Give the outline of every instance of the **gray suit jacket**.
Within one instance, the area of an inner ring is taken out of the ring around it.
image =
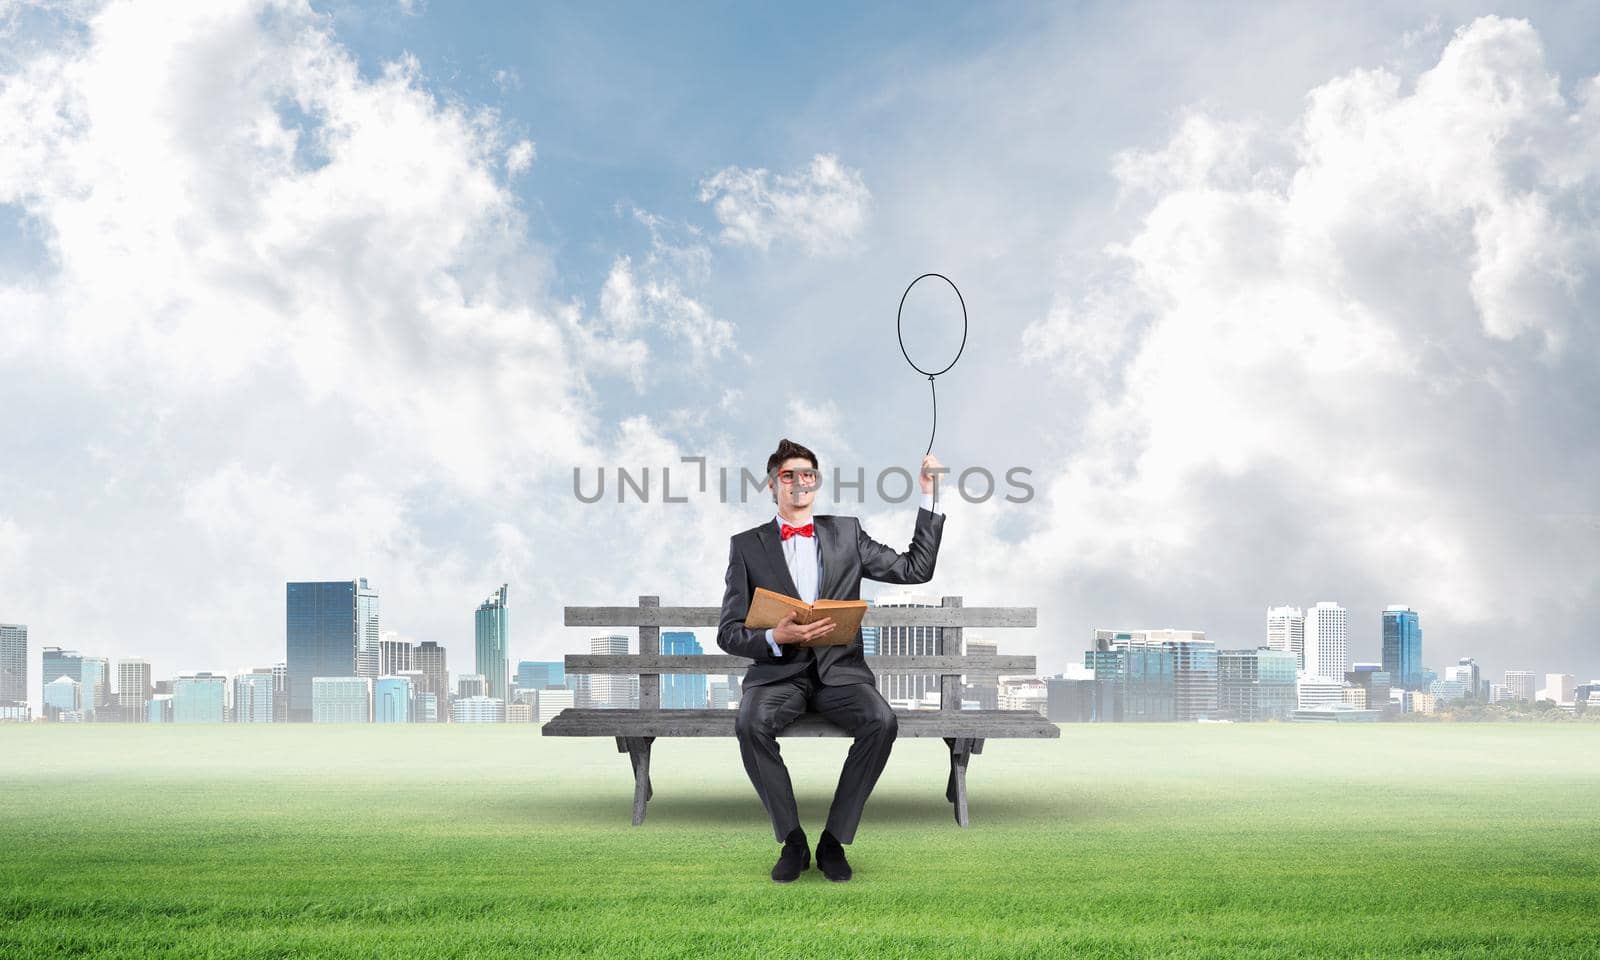
[[[765,638],[765,629],[750,629],[743,626],[755,588],[761,587],[793,597],[799,593],[787,568],[776,524],[770,520],[732,536],[717,641],[724,652],[753,659],[744,679],[744,687],[766,684],[803,672],[814,657],[824,684],[875,683],[875,676],[865,662],[860,631],[847,645],[816,648],[780,644],[781,657],[774,658]],[[945,516],[919,507],[914,535],[907,552],[901,553],[867,536],[854,516],[816,515],[812,518],[821,553],[821,571],[818,587],[818,599],[859,599],[862,578],[897,584],[921,584],[932,579]]]

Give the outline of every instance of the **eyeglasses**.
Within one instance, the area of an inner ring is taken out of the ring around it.
[[[793,484],[798,476],[804,486],[815,486],[820,475],[818,470],[810,469],[803,469],[801,470],[782,470],[778,472],[777,477],[783,484]]]

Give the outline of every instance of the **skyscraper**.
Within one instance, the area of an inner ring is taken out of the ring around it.
[[[1206,639],[1203,631],[1162,629],[1147,632],[1148,640],[1160,642],[1174,654],[1175,719],[1186,722],[1211,717],[1217,712],[1218,684],[1218,663],[1215,643]]]
[[[394,676],[412,669],[412,646],[409,642],[398,639],[398,632],[387,632],[378,645],[378,676]]]
[[[412,668],[421,672],[426,679],[421,692],[437,695],[439,705],[447,705],[450,688],[448,673],[446,650],[434,641],[424,641],[415,646],[412,653]]]
[[[1347,611],[1335,602],[1323,601],[1306,611],[1304,671],[1307,675],[1335,680],[1342,684],[1344,674],[1350,671],[1350,659],[1348,654]]]
[[[1507,670],[1504,674],[1504,683],[1510,699],[1526,701],[1531,704],[1535,701],[1536,683],[1534,672],[1526,670]]]
[[[708,704],[707,674],[662,674],[661,678],[660,705],[663,709],[706,709]],[[660,635],[660,652],[664,655],[701,655],[705,651],[692,631],[663,631]]]
[[[274,679],[272,668],[258,668],[250,673],[237,675],[234,679],[233,718],[235,723],[266,723],[275,721]]]
[[[1421,652],[1422,634],[1417,613],[1406,605],[1388,605],[1383,612],[1382,666],[1397,687],[1409,690],[1421,690],[1427,685],[1423,677]]]
[[[1297,671],[1305,669],[1305,614],[1300,608],[1291,606],[1268,607],[1267,614],[1267,648],[1289,652],[1295,654]]]
[[[507,657],[507,585],[503,585],[477,608],[475,619],[475,631],[476,671],[485,677],[487,696],[508,702],[508,683],[509,663]]]
[[[145,658],[124,658],[117,661],[117,697],[121,719],[125,722],[147,722],[149,717],[148,706],[153,693],[151,663]]]
[[[1479,666],[1474,657],[1463,657],[1458,659],[1458,664],[1453,670],[1454,678],[1464,684],[1469,696],[1474,699],[1486,699],[1485,692],[1482,687],[1482,680]]]
[[[82,657],[80,663],[80,672],[82,707],[86,720],[103,719],[106,712],[103,708],[111,703],[112,681],[110,670],[110,661],[104,657]]]
[[[82,679],[81,673],[82,657],[77,651],[67,650],[54,646],[45,646],[41,652],[41,663],[42,667],[41,678],[42,684],[56,680],[63,675],[81,683]]]
[[[876,656],[916,656],[942,653],[939,628],[930,626],[878,626]],[[940,692],[940,677],[935,674],[878,673],[877,686],[887,701],[920,701],[929,691]],[[906,591],[878,596],[871,606],[877,608],[940,607],[940,597]]]
[[[28,699],[28,683],[27,626],[20,624],[0,624],[0,705],[26,703]]]
[[[612,708],[625,709],[638,706],[638,675],[606,674],[583,675],[580,679],[580,706],[592,708]],[[624,655],[629,653],[629,637],[622,635],[610,635],[591,638],[590,653],[597,655]],[[587,700],[581,700],[581,693],[587,691]]]
[[[359,677],[363,645],[371,640],[371,670],[376,671],[378,612],[376,591],[370,589],[365,578],[351,581],[319,582],[291,582],[287,584],[286,661],[288,677],[288,720],[296,722],[312,721],[313,699],[312,681],[314,677]]]
[[[380,616],[378,592],[368,587],[365,579],[359,579],[356,591],[357,661],[357,675],[374,679],[379,673]]]
[[[1218,706],[1222,715],[1248,722],[1287,718],[1297,707],[1298,699],[1296,687],[1297,657],[1293,651],[1279,649],[1259,648],[1247,650],[1227,650],[1218,652]]]

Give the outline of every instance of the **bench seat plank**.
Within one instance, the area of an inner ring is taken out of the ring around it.
[[[650,710],[567,708],[542,726],[543,736],[671,737],[701,737],[734,736],[735,710]],[[896,709],[899,737],[981,738],[1060,738],[1060,727],[1031,710],[984,710],[944,711]],[[849,736],[843,730],[827,721],[820,715],[808,711],[781,732],[780,736]]]

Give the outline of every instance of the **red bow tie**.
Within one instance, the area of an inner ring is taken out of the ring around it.
[[[814,527],[813,523],[808,523],[802,526],[793,526],[780,522],[781,531],[781,540],[787,540],[793,535],[797,534],[808,538],[813,537],[814,531]]]

